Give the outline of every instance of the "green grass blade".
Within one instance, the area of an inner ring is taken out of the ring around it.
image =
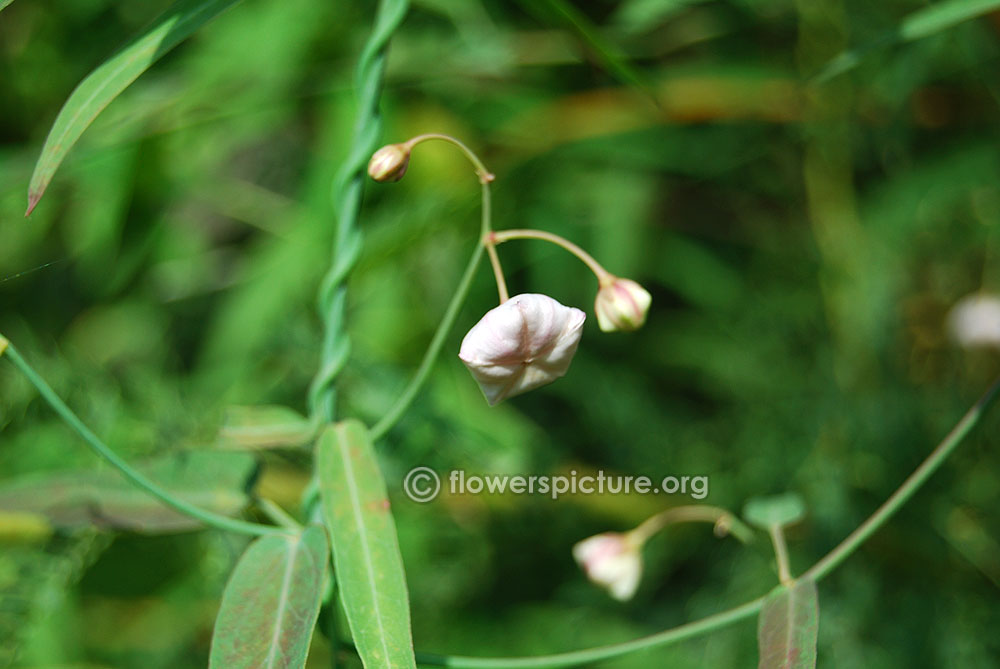
[[[301,534],[261,537],[253,542],[240,559],[226,587],[214,630],[210,655],[210,668],[227,669],[267,669],[304,667],[321,603],[329,551],[323,528],[313,526],[305,529]]]
[[[894,44],[914,41],[951,28],[963,22],[1000,8],[1000,0],[952,0],[933,4],[915,11],[903,18],[897,29],[870,43],[843,52],[831,60],[815,78],[816,83],[821,83],[846,72],[854,68],[870,53],[880,48]]]
[[[413,652],[407,589],[395,526],[390,512],[384,480],[376,462],[369,434],[365,426],[356,421],[348,420],[328,428],[320,437],[317,454],[323,512],[331,537],[335,570],[345,610],[356,648],[366,669],[414,669],[416,665]]]
[[[106,106],[161,57],[207,22],[240,0],[180,0],[153,22],[149,29],[135,38],[116,54],[93,71],[78,85],[61,109],[48,135],[29,184],[28,205],[25,216],[30,214],[39,201],[64,158],[86,129]]]
[[[563,24],[575,34],[593,53],[610,74],[622,83],[635,87],[657,102],[657,96],[654,88],[642,72],[632,65],[627,54],[623,50],[600,34],[599,30],[588,17],[575,6],[566,0],[544,0],[540,3],[532,0],[520,0],[520,4],[528,11],[537,15],[545,15]]]
[[[759,652],[759,669],[813,669],[816,665],[816,646],[818,630],[818,596],[815,582],[810,579],[801,579],[789,586],[781,585],[769,594],[760,613],[758,628]]]

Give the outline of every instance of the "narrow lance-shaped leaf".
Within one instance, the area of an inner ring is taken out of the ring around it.
[[[148,29],[88,75],[76,88],[63,106],[52,127],[46,140],[29,185],[27,217],[37,204],[64,158],[86,129],[105,107],[157,60],[196,30],[239,0],[180,0],[154,21]]]
[[[769,594],[760,613],[758,627],[759,655],[759,669],[813,669],[816,665],[816,648],[818,628],[818,596],[815,582],[810,579],[801,579],[788,586],[781,585]]]
[[[366,669],[414,669],[416,665],[413,652],[408,597],[396,530],[389,508],[385,483],[377,464],[369,434],[365,426],[356,421],[348,420],[326,429],[318,442],[317,457],[324,518],[329,529],[333,548],[334,567],[344,607],[357,650]]]
[[[8,6],[14,0],[0,0],[0,10],[2,10]]]
[[[284,669],[304,667],[321,604],[329,552],[326,536],[322,528],[312,525],[299,534],[260,537],[251,544],[236,565],[224,592],[212,639],[209,667],[221,669]]]

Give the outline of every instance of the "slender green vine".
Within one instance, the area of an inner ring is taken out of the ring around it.
[[[447,336],[457,317],[459,310],[467,295],[484,250],[484,245],[477,244],[451,301],[414,376],[394,404],[370,430],[372,439],[376,441],[382,438],[399,420],[413,401],[426,380]]]
[[[335,182],[333,196],[337,211],[332,263],[322,282],[318,298],[318,308],[324,328],[320,365],[309,392],[309,405],[312,416],[321,424],[333,421],[336,414],[336,381],[347,361],[350,351],[350,340],[345,325],[346,295],[346,280],[358,260],[361,248],[361,234],[358,223],[367,163],[378,145],[382,130],[379,104],[384,77],[388,42],[406,15],[409,4],[407,0],[380,0],[373,30],[361,54],[357,68],[355,86],[358,93],[358,110],[352,146]]]
[[[271,534],[286,534],[290,530],[231,518],[202,509],[173,495],[133,468],[92,432],[47,383],[29,364],[9,341],[0,335],[0,354],[4,354],[35,388],[56,413],[88,444],[95,453],[107,461],[138,487],[177,511],[218,529],[256,536]]]

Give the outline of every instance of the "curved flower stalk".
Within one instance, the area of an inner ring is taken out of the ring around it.
[[[462,341],[459,357],[475,378],[488,402],[492,406],[506,399],[552,382],[566,373],[577,348],[586,316],[581,310],[564,306],[549,296],[538,294],[522,294],[513,297],[487,313],[469,332]]]
[[[536,239],[556,244],[582,261],[598,277],[599,289],[595,302],[595,311],[600,329],[605,332],[620,331],[635,331],[643,325],[652,300],[650,293],[635,281],[619,277],[608,271],[588,253],[579,246],[560,236],[546,231],[530,229],[513,229],[492,233],[488,241],[495,245],[515,239]]]

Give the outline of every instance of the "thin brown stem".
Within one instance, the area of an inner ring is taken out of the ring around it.
[[[459,140],[448,135],[436,133],[426,133],[414,137],[406,141],[403,145],[409,149],[422,142],[435,139],[445,141],[452,144],[461,150],[475,167],[480,182],[485,185],[490,183],[495,179],[495,175],[489,171],[475,153]]]
[[[496,249],[495,245],[487,238],[483,243],[487,252],[493,271],[497,286],[500,304],[504,304],[509,298],[509,295],[504,275]]]
[[[652,536],[669,525],[686,522],[703,522],[712,523],[716,528],[732,534],[741,541],[745,543],[752,540],[752,531],[730,512],[723,508],[707,505],[687,505],[668,509],[651,517],[629,532],[629,539],[641,545]]]

